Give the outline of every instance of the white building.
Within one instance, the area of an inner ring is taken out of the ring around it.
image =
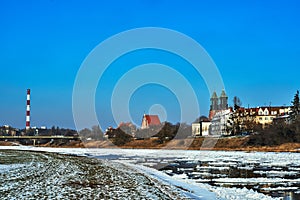
[[[203,121],[199,122],[196,122],[192,123],[192,135],[195,136],[208,136],[209,134],[210,127],[211,123],[210,121]]]
[[[213,135],[229,135],[230,133],[228,129],[232,124],[231,119],[232,112],[231,109],[226,109],[228,110],[223,110],[216,112],[216,113],[212,119],[211,121],[210,130],[210,134]]]
[[[268,106],[270,107],[259,107],[255,109],[252,109],[256,111],[255,113],[256,117],[256,122],[262,124],[264,128],[267,125],[272,123],[274,121],[272,120],[279,117],[288,116],[290,113],[292,108],[284,106],[278,107],[274,107]]]

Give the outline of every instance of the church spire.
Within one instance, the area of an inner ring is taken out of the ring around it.
[[[215,91],[214,91],[212,95],[210,101],[211,99],[211,105],[210,110],[218,110],[218,97]]]
[[[228,109],[228,96],[226,94],[224,89],[223,89],[220,96],[220,110],[224,110]]]

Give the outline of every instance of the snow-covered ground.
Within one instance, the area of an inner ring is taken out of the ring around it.
[[[40,153],[25,151],[27,152],[13,151],[2,151],[0,158],[1,163],[6,163],[1,166],[6,169],[0,172],[0,199],[56,199],[150,199],[165,199],[169,200],[178,199],[185,199],[186,195],[173,185],[163,183],[144,175],[136,170],[123,164],[94,158],[69,156],[65,155],[49,153],[44,154]],[[13,163],[18,161],[23,165],[17,165],[13,164],[10,168],[8,163]]]
[[[285,194],[286,198],[290,193],[295,199],[299,197],[300,189],[300,153],[294,153],[246,152],[222,151],[196,151],[174,150],[147,150],[125,149],[89,149],[51,148],[25,147],[0,147],[0,149],[10,149],[23,150],[42,151],[96,157],[105,160],[122,163],[149,177],[167,185],[171,185],[180,189],[182,194],[188,198],[201,199],[275,199],[263,193],[271,193],[280,195]]]

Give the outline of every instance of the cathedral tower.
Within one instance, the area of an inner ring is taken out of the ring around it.
[[[228,97],[223,89],[222,92],[220,96],[220,102],[219,109],[222,110],[227,110],[228,108]]]
[[[218,107],[218,102],[219,100],[217,95],[216,92],[214,92],[210,100],[211,100],[211,104],[210,109],[212,111],[220,110],[218,109],[219,105]]]

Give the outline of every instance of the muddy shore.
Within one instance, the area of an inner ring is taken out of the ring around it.
[[[207,138],[202,137],[202,138],[176,139],[174,139],[166,143],[160,144],[154,139],[134,140],[124,145],[120,146],[116,146],[108,140],[100,141],[92,141],[86,142],[78,141],[74,141],[64,144],[48,144],[39,145],[43,147],[78,148],[115,148],[138,149],[173,149],[196,150],[215,150],[238,151],[251,151],[274,152],[300,152],[300,143],[285,143],[280,145],[274,146],[251,146],[247,145],[248,137],[244,137],[224,138]],[[19,144],[15,142],[7,142],[1,141],[0,146],[12,146]]]

